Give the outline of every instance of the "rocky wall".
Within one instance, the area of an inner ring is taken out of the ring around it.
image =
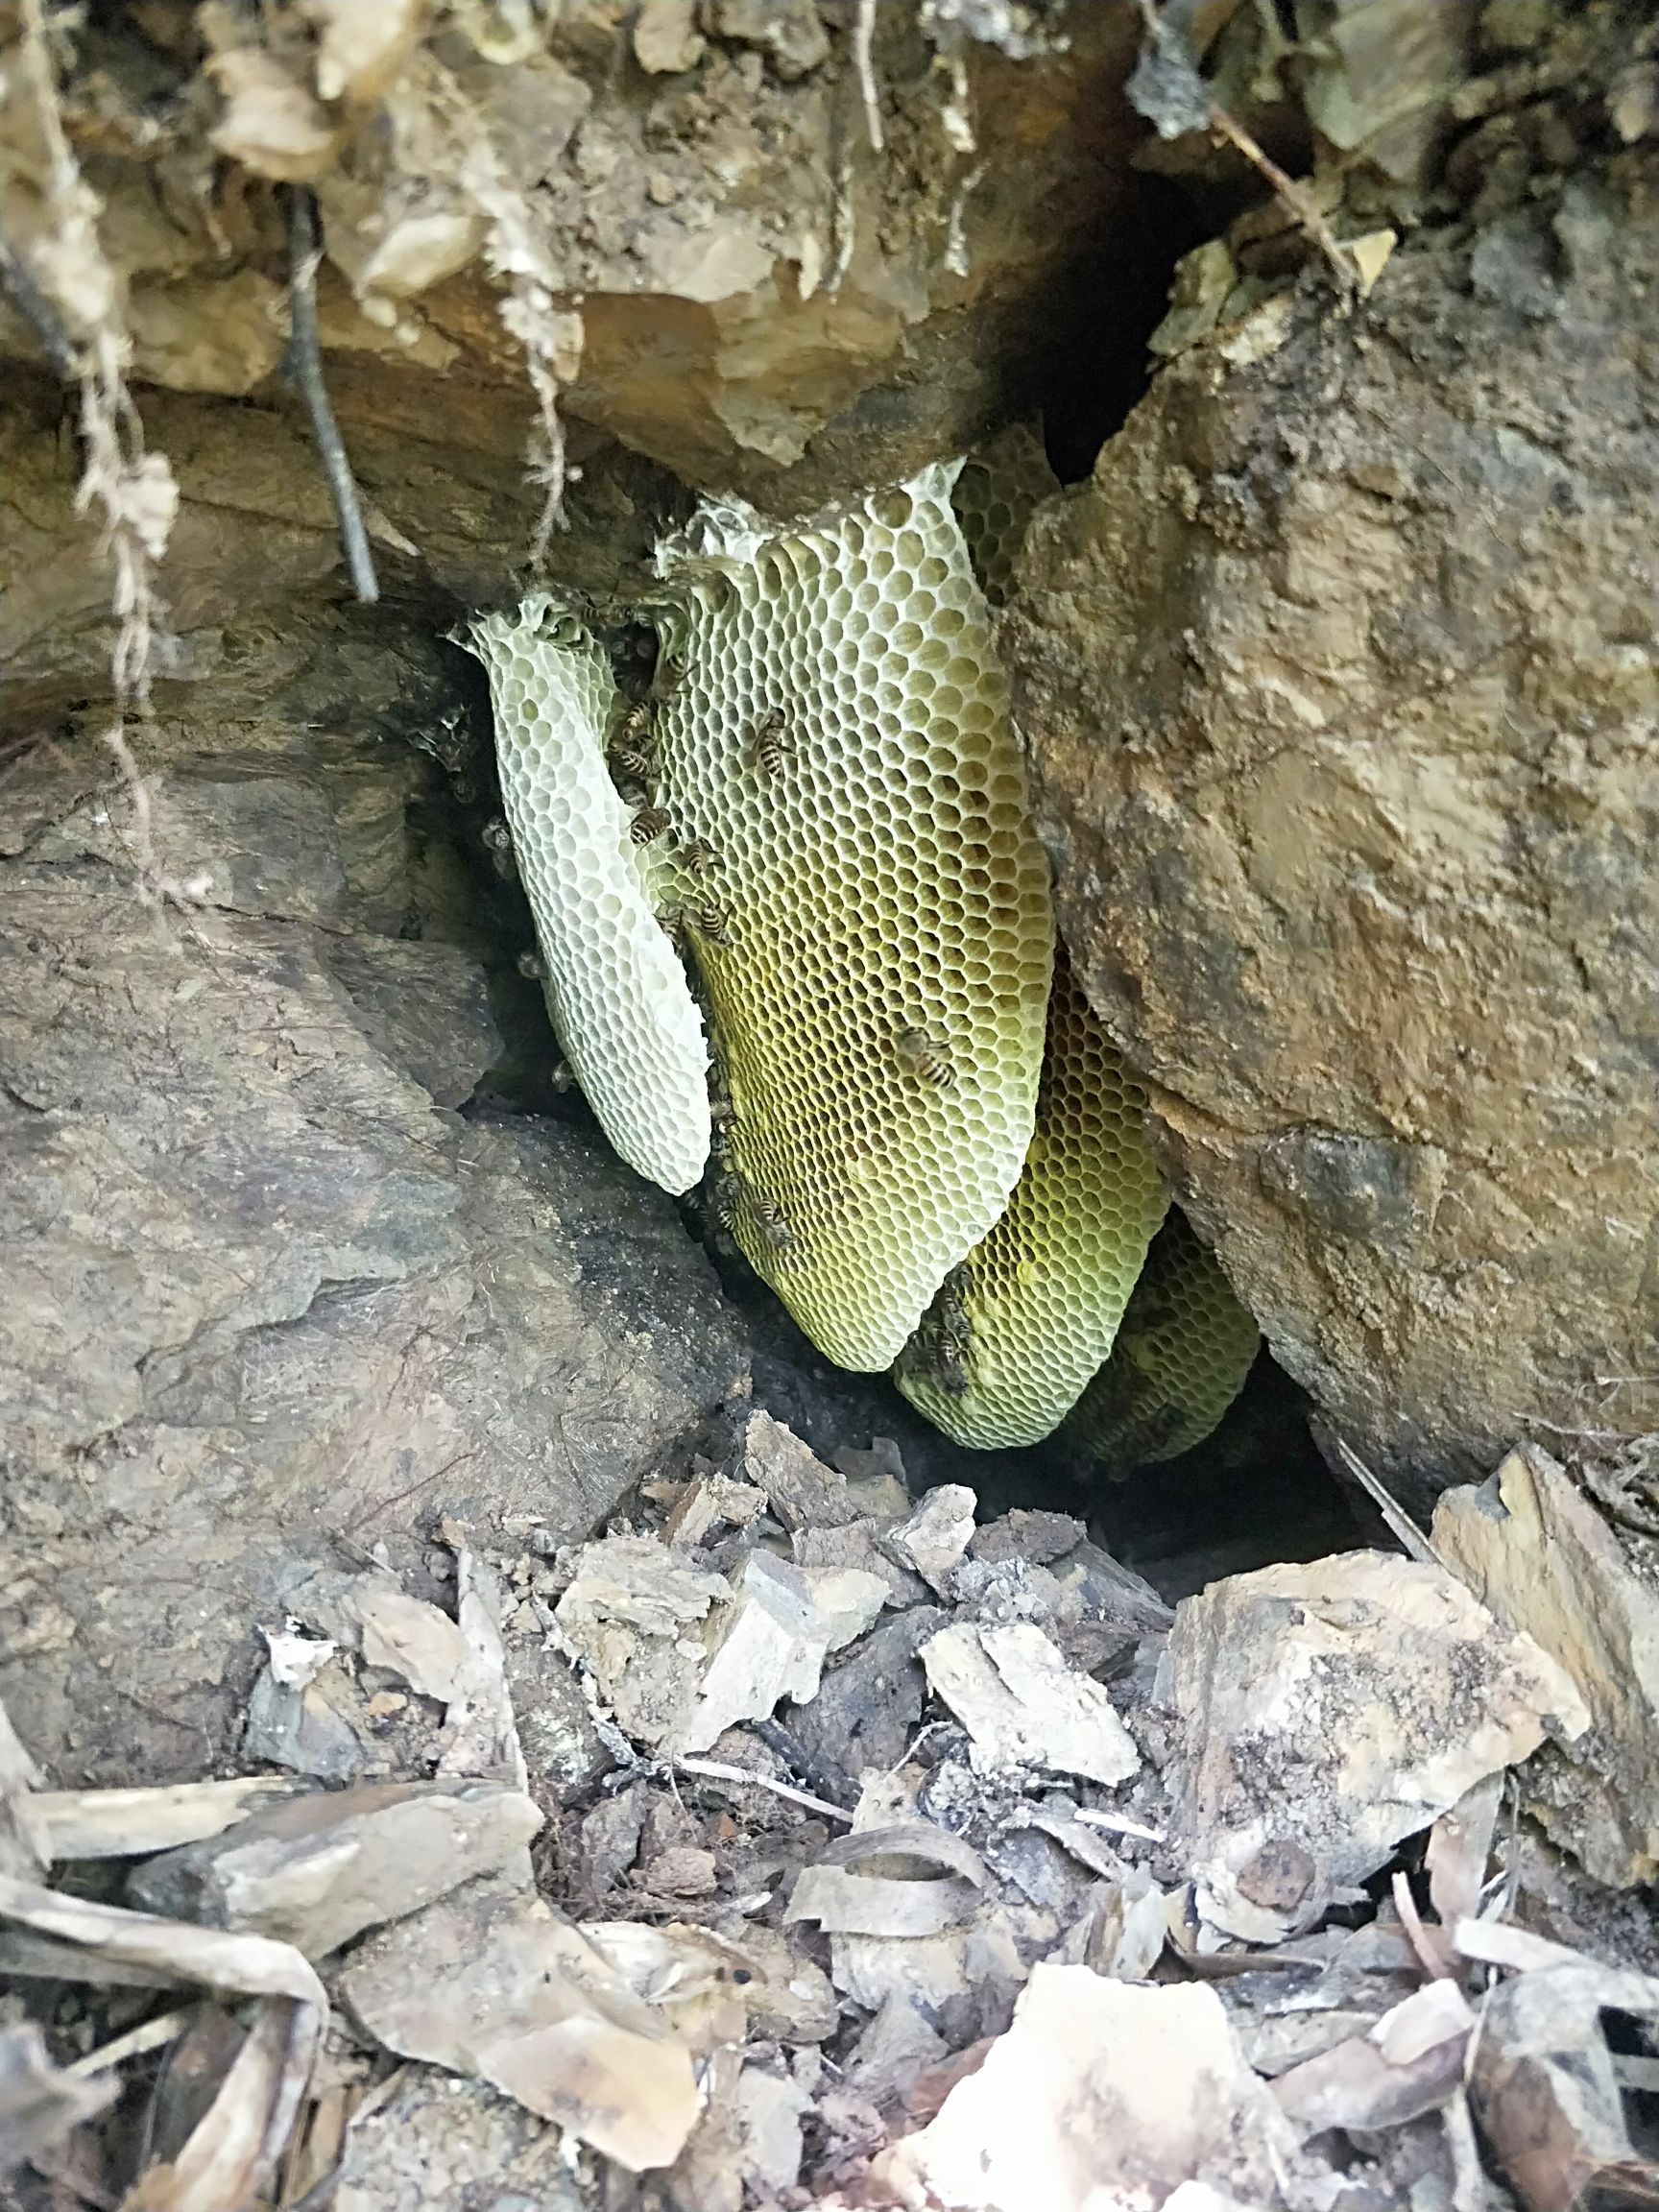
[[[1653,516],[1659,509],[1659,170],[1636,151],[1397,253],[1368,302],[1338,318],[1285,293],[1175,358],[1084,484],[1039,517],[1006,634],[1057,871],[1062,925],[1094,1002],[1157,1088],[1154,1118],[1182,1200],[1329,1424],[1392,1474],[1432,1483],[1488,1467],[1518,1429],[1551,1436],[1648,1425],[1659,1317],[1654,947],[1659,944],[1659,793]]]

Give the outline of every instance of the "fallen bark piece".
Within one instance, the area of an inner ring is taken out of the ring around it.
[[[944,1625],[947,1617],[939,1608],[918,1606],[885,1623],[867,1637],[845,1663],[826,1674],[812,1702],[787,1716],[791,1730],[818,1766],[856,1788],[865,1770],[893,1768],[902,1761],[921,1717],[926,1695],[926,1677],[916,1653],[933,1631]]]
[[[738,2125],[741,2162],[746,2177],[761,2191],[775,2196],[796,2187],[803,2154],[802,2118],[812,2109],[812,2100],[793,2081],[752,2065],[744,2065],[733,2093],[733,2102]]]
[[[699,1478],[687,1482],[663,1527],[662,1540],[673,1548],[686,1551],[700,1546],[715,1527],[741,1527],[749,1526],[767,1506],[766,1495],[758,1487],[720,1474]]]
[[[929,1937],[960,1925],[971,1917],[978,1902],[974,1889],[956,1877],[907,1880],[859,1874],[841,1867],[820,1865],[805,1868],[797,1880],[785,1916],[785,1924],[808,1919],[830,1934],[903,1938]]]
[[[1576,1736],[1589,1719],[1570,1677],[1530,1637],[1503,1629],[1462,1584],[1437,1567],[1377,1552],[1354,1552],[1305,1564],[1286,1564],[1221,1580],[1180,1605],[1158,1672],[1157,1698],[1173,1716],[1176,1751],[1166,1775],[1175,1798],[1174,1839],[1192,1870],[1201,1918],[1242,1941],[1273,1943],[1314,1922],[1335,1890],[1371,1876],[1402,1838],[1429,1825],[1485,1777],[1530,1755],[1551,1726]]]
[[[250,1695],[243,1747],[247,1758],[288,1767],[294,1772],[325,1782],[350,1782],[360,1770],[368,1754],[366,1746],[349,1716],[360,1706],[354,1690],[337,1666],[330,1665],[301,1689],[281,1682],[269,1666],[259,1675]]]
[[[698,2097],[690,2051],[652,2006],[641,2001],[577,1928],[535,1895],[485,1880],[371,1937],[343,1972],[341,1990],[363,2027],[391,2050],[482,2079],[635,2173],[669,2164],[678,2156],[698,2115]]]
[[[878,2159],[876,2172],[902,2201],[932,2201],[957,2212],[1089,2212],[1112,2202],[1163,2204],[1182,2183],[1202,2177],[1263,2200],[1274,2195],[1273,2163],[1291,2152],[1291,2134],[1267,2091],[1243,2064],[1217,1995],[1198,1985],[1137,1986],[1102,1978],[1084,1966],[1040,1963],[1019,2000],[1011,2029],[993,2042],[979,2070],[951,2090],[934,2121]]]
[[[254,1776],[161,1787],[32,1792],[25,1801],[24,1812],[32,1838],[49,1862],[137,1856],[164,1851],[219,1835],[253,1813],[309,1791],[309,1782],[287,1776]]]
[[[813,1920],[828,1933],[905,1938],[936,1936],[970,1919],[988,1878],[983,1860],[962,1839],[922,1819],[862,1829],[837,1840],[798,1876],[784,1921]],[[917,1865],[947,1868],[946,1878],[910,1872]]]
[[[1549,1967],[1594,1963],[1582,1953],[1503,1921],[1464,1919],[1454,1925],[1454,1949],[1464,1958],[1524,1973]]]
[[[156,1980],[163,1984],[192,1983],[228,1997],[258,1997],[244,2049],[173,2169],[156,2168],[126,2203],[137,2212],[208,2212],[208,2207],[248,2202],[263,2184],[272,2163],[287,2143],[328,2018],[328,1999],[313,1967],[294,1947],[253,1936],[214,1931],[74,1897],[0,1876],[0,1917],[44,1940],[60,1954],[60,1974],[90,1983]]]
[[[881,1576],[858,1567],[807,1571],[805,1577],[813,1603],[821,1621],[830,1652],[839,1651],[871,1629],[889,1599],[888,1585]]]
[[[880,1549],[879,1539],[885,1525],[875,1518],[864,1517],[834,1528],[801,1528],[792,1537],[793,1561],[807,1574],[854,1569],[878,1576],[887,1588],[887,1603],[897,1610],[920,1606],[931,1599],[924,1580]]]
[[[934,1591],[943,1595],[947,1581],[963,1557],[974,1529],[975,1494],[965,1485],[944,1484],[929,1491],[912,1515],[898,1527],[886,1530],[879,1539],[882,1549],[902,1566],[919,1575]]]
[[[1054,1643],[1031,1623],[1015,1623],[996,1627],[959,1623],[944,1629],[923,1646],[920,1654],[931,1688],[969,1732],[974,1769],[993,1775],[1031,1768],[1082,1775],[1111,1787],[1126,1779],[1140,1767],[1140,1754],[1102,1687],[1070,1670]]]
[[[1054,1956],[1061,1961],[1082,1964],[1104,1976],[1129,1982],[1147,1981],[1164,1948],[1166,1931],[1166,1896],[1143,1869],[1122,1869],[1121,1878],[1094,1884],[1085,1909],[1066,1934]]]
[[[1475,1913],[1479,1908],[1503,1791],[1503,1774],[1496,1772],[1476,1786],[1435,1822],[1427,1846],[1426,1861],[1429,1873],[1431,1901],[1443,1932],[1452,1930],[1458,1921]]]
[[[717,2049],[742,2045],[757,1969],[746,1949],[728,1942],[709,1930],[676,1922],[655,1927],[639,1921],[584,1922],[581,1932],[586,1941],[609,1962],[635,1996],[654,2007],[699,2061]]]
[[[920,2074],[945,2061],[949,2047],[907,1997],[896,1994],[889,1998],[859,2038],[847,2060],[846,2077],[854,2088],[878,2104],[889,2098],[907,2096]]]
[[[1549,1834],[1575,1853],[1595,1879],[1613,1887],[1652,1882],[1659,1873],[1659,1597],[1626,1566],[1618,1539],[1558,1464],[1538,1447],[1527,1442],[1509,1453],[1485,1484],[1446,1491],[1436,1506],[1431,1536],[1437,1551],[1502,1621],[1532,1636],[1569,1672],[1588,1710],[1594,1730],[1574,1753],[1571,1786],[1548,1796],[1538,1791],[1533,1809]]]
[[[732,1588],[723,1576],[692,1566],[652,1538],[612,1537],[584,1547],[577,1559],[575,1575],[555,1607],[555,1623],[572,1648],[592,1667],[602,1698],[623,1729],[642,1743],[657,1747],[684,1726],[696,1698],[705,1655],[699,1628],[714,1603],[731,1599]]]
[[[902,1457],[895,1439],[875,1435],[868,1451],[843,1445],[833,1454],[833,1465],[847,1479],[849,1495],[858,1516],[873,1518],[885,1527],[907,1518],[913,1504],[905,1483]]]
[[[1280,2074],[1272,2089],[1284,2113],[1305,2138],[1329,2128],[1376,2129],[1401,2125],[1443,2104],[1462,2085],[1467,2043],[1476,2017],[1455,1984],[1436,1980],[1392,2008],[1364,2035],[1353,2036]]]
[[[675,1749],[689,1753],[707,1751],[727,1729],[746,1720],[768,1719],[785,1697],[805,1703],[817,1694],[828,1645],[828,1631],[813,1602],[810,1583],[798,1568],[764,1551],[755,1551],[746,1559],[721,1640],[705,1666],[692,1712],[674,1739]]]
[[[224,1834],[160,1855],[132,1872],[128,1896],[145,1910],[209,1926],[265,1936],[291,1944],[311,1960],[325,1957],[371,1927],[402,1917],[467,1882],[510,1864],[542,1825],[542,1815],[530,1797],[502,1784],[380,1784],[308,1797],[252,1816]]]
[[[988,1979],[987,1950],[994,1951],[1008,1932],[995,1910],[962,1926],[952,1926],[931,1936],[891,1937],[834,1933],[830,1936],[830,1975],[835,1987],[871,2012],[878,2012],[893,1995],[907,1997],[932,2013],[949,2003],[966,2004],[974,1981]],[[868,1773],[861,1789],[853,1833],[832,1848],[878,1854],[861,1860],[871,1873],[884,1877],[912,1870],[919,1860],[913,1839],[919,1831],[945,1847],[954,1842],[983,1878],[983,1864],[965,1843],[945,1834],[916,1814],[916,1794],[925,1777],[921,1768],[911,1765]],[[984,1938],[975,1951],[974,1969],[970,1966],[971,1938]],[[1024,1978],[1017,1958],[1009,1964],[1016,1983]],[[936,1849],[924,1863],[946,1864]],[[895,1831],[907,1839],[894,1851]],[[966,1888],[975,1887],[958,1864]]]
[[[758,1409],[750,1414],[744,1430],[740,1466],[743,1479],[760,1490],[786,1529],[826,1528],[846,1526],[860,1517],[861,1508],[853,1501],[845,1476],[822,1462],[805,1442],[768,1413]]]
[[[332,1638],[308,1633],[295,1622],[289,1620],[281,1630],[261,1629],[269,1650],[269,1668],[276,1681],[284,1688],[302,1689],[336,1656],[339,1647]]]
[[[973,1559],[993,1563],[1013,1559],[1022,1559],[1044,1566],[1076,1550],[1088,1535],[1084,1522],[1060,1512],[1017,1508],[975,1529],[968,1547]]]
[[[458,1622],[466,1655],[456,1677],[445,1722],[438,1772],[449,1778],[502,1774],[521,1792],[528,1788],[527,1769],[519,1742],[507,1677],[502,1634],[503,1599],[494,1578],[475,1553],[463,1547],[457,1553],[456,1571]]]
[[[0,2179],[35,2152],[44,2151],[77,2126],[98,2113],[112,2101],[120,2084],[117,2075],[82,2080],[53,2065],[38,2028],[32,2023],[0,2029]]]
[[[441,1609],[378,1577],[366,1576],[344,1598],[345,1608],[360,1628],[363,1659],[369,1666],[393,1672],[418,1693],[447,1704],[455,1698],[469,1658],[468,1642],[459,1624]]]
[[[278,1998],[259,1999],[245,2035],[227,2018],[234,2053],[221,2071],[208,2074],[212,2096],[177,2151],[149,2164],[123,2200],[123,2212],[218,2212],[219,2207],[246,2204],[266,2194],[262,2186],[293,2121],[297,2094],[287,2106],[280,2137],[267,2140],[284,2088],[293,2008]]]
[[[1584,1962],[1542,1967],[1504,1983],[1485,1999],[1474,2056],[1472,2092],[1481,2129],[1527,2212],[1576,2212],[1580,2206],[1632,2206],[1659,2201],[1659,2173],[1650,2127],[1633,2141],[1633,2120],[1621,2094],[1623,2070],[1629,2062],[1608,2045],[1609,2015],[1619,2015],[1623,2031],[1640,2030],[1651,2048],[1659,2048],[1659,1980]]]

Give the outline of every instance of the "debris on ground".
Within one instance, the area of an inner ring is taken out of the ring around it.
[[[1528,1758],[1552,1729],[1571,1741],[1589,1725],[1589,1715],[1568,1673],[1528,1636],[1503,1628],[1466,1588],[1440,1567],[1375,1552],[1358,1552],[1230,1577],[1181,1605],[1165,1652],[1156,1694],[1175,1717],[1176,1747],[1172,1774],[1176,1831],[1190,1856],[1199,1918],[1221,1936],[1274,1943],[1310,1925],[1386,1863],[1396,1843],[1428,1825],[1485,1776]]]
[[[1572,1848],[1600,1883],[1622,1887],[1659,1879],[1659,1593],[1627,1566],[1616,1534],[1562,1468],[1538,1446],[1526,1442],[1509,1453],[1485,1484],[1445,1492],[1435,1510],[1431,1537],[1438,1553],[1500,1619],[1533,1637],[1570,1674],[1590,1715],[1592,1730],[1581,1742],[1563,1745],[1561,1759],[1542,1764],[1527,1801],[1546,1830]]]
[[[0,2154],[61,2202],[180,2212],[334,2202],[335,2212],[437,2212],[487,2178],[500,2200],[574,2212],[855,2212],[879,2206],[963,2212],[1371,2212],[1382,2203],[1495,2212],[1502,2179],[1525,2212],[1659,2195],[1659,1944],[1625,1957],[1630,1902],[1575,1866],[1517,1808],[1536,1803],[1558,1839],[1549,1764],[1590,1763],[1636,1848],[1647,1647],[1621,1551],[1563,1470],[1527,1450],[1480,1491],[1452,1493],[1413,1557],[1365,1551],[1225,1578],[1169,1609],[1065,1514],[1017,1510],[979,1527],[960,1487],[909,1501],[890,1444],[826,1464],[779,1421],[739,1408],[724,1455],[647,1485],[637,1513],[584,1544],[488,1556],[470,1529],[438,1527],[454,1568],[419,1595],[378,1564],[314,1575],[267,1624],[246,1741],[277,1772],[156,1789],[55,1791],[0,1721],[0,1966],[14,1992],[0,2030]],[[1585,1853],[1626,1879],[1603,1823]]]

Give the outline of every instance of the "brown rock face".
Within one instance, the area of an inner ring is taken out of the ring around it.
[[[1455,245],[1397,255],[1371,302],[1347,322],[1268,308],[1241,333],[1181,357],[1102,454],[1093,481],[1038,518],[1006,632],[1058,872],[1062,924],[1094,1004],[1160,1091],[1155,1109],[1180,1192],[1288,1367],[1338,1428],[1395,1473],[1431,1480],[1488,1465],[1519,1429],[1623,1426],[1642,1413],[1606,1380],[1650,1377],[1659,1318],[1654,955],[1659,940],[1653,518],[1659,494],[1655,165],[1628,156]]]

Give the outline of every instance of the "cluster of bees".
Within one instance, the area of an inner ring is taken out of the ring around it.
[[[966,1302],[971,1284],[966,1262],[952,1269],[946,1277],[928,1311],[918,1326],[910,1356],[949,1396],[959,1398],[966,1394],[970,1382],[969,1365],[973,1342],[972,1327]]]

